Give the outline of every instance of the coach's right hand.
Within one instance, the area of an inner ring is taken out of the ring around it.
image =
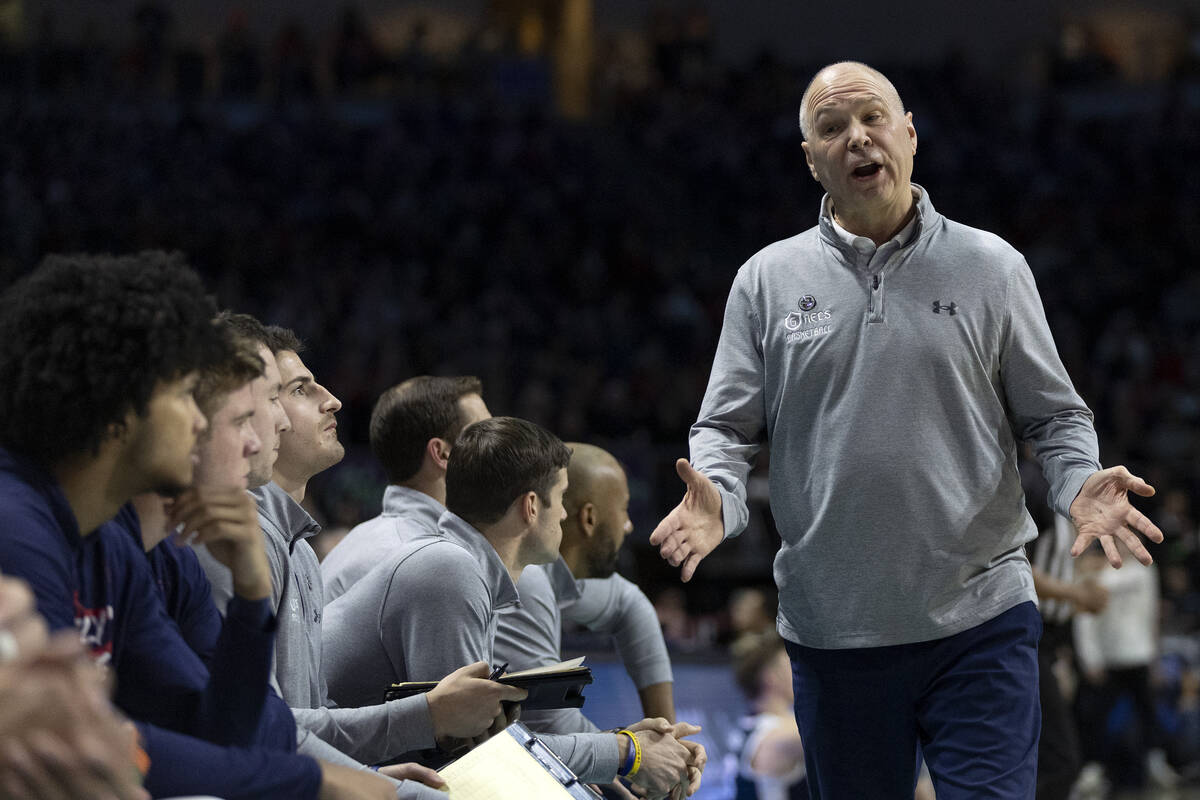
[[[660,555],[673,566],[681,566],[681,578],[685,582],[691,579],[699,562],[724,540],[724,528],[720,494],[715,484],[707,477],[692,467],[687,460],[681,458],[676,461],[676,471],[687,487],[683,500],[659,524],[650,536],[650,544],[660,547]]]
[[[503,701],[515,703],[525,699],[528,694],[526,690],[489,680],[489,665],[481,661],[461,668],[449,674],[425,695],[429,706],[435,738],[473,739],[488,731],[500,719],[507,719],[506,709],[502,705]]]

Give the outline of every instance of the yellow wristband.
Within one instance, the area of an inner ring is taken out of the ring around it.
[[[622,729],[616,732],[619,734],[625,734],[629,737],[634,753],[634,759],[632,768],[623,776],[628,779],[632,779],[638,772],[642,764],[642,760],[643,756],[641,744],[634,733],[627,729]]]

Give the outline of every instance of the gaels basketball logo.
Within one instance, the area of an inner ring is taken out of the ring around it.
[[[786,337],[787,342],[802,341],[826,334],[831,331],[831,325],[827,324],[832,318],[832,312],[828,309],[818,310],[818,301],[813,295],[807,294],[800,297],[797,302],[798,311],[792,311],[787,314],[783,322],[784,326],[789,332]]]

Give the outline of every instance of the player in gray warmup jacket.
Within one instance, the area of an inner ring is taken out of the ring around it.
[[[383,468],[388,481],[380,515],[355,526],[323,560],[321,570],[327,603],[335,600],[401,544],[420,535],[437,535],[439,517],[445,512],[445,475],[447,462],[453,443],[464,427],[492,416],[483,401],[481,383],[476,377],[415,376],[383,392],[374,405],[369,429],[372,452]]]
[[[611,454],[590,444],[570,443],[571,456],[560,557],[552,563],[524,569],[517,587],[521,603],[500,610],[494,657],[516,671],[561,662],[562,619],[580,623],[594,631],[610,633],[639,692],[645,716],[675,719],[671,665],[657,615],[650,601],[636,585],[615,573],[620,548],[633,527],[628,515],[629,487],[623,468]],[[597,730],[579,708],[527,712],[522,719],[532,730],[561,733]]]
[[[1037,535],[1024,504],[1017,468],[1017,441],[1030,441],[1051,486],[1051,504],[1080,527],[1074,555],[1098,537],[1115,567],[1121,564],[1112,537],[1120,537],[1140,561],[1151,561],[1136,532],[1160,542],[1162,533],[1128,502],[1127,492],[1148,496],[1154,489],[1122,467],[1101,470],[1091,413],[1076,393],[1056,352],[1029,268],[1018,252],[992,234],[952,222],[935,211],[928,192],[911,183],[917,133],[891,81],[865,64],[830,65],[815,76],[801,103],[803,146],[811,173],[826,188],[817,227],[763,249],[741,268],[733,283],[707,391],[690,439],[692,462],[676,462],[688,493],[650,537],[687,581],[706,553],[747,524],[746,478],[762,442],[770,441],[770,500],[783,542],[773,568],[780,594],[778,623],[796,674],[796,708],[815,797],[899,796],[911,790],[919,741],[940,798],[1032,796],[1038,731],[1036,663],[1037,619],[1031,571],[1022,546]]]
[[[380,693],[391,681],[428,680],[475,659],[492,660],[498,610],[517,601],[515,581],[528,565],[557,559],[570,453],[560,441],[533,423],[503,417],[478,422],[463,431],[450,454],[446,478],[448,511],[439,522],[440,536],[416,537],[394,552],[329,606],[325,642],[326,668],[331,696],[338,702],[353,704]],[[646,720],[634,727],[646,760],[636,780],[659,794],[680,783],[692,792],[698,786],[705,753],[696,743],[679,744],[668,721]],[[584,782],[612,783],[630,745],[625,736],[606,733],[543,736],[544,740]],[[673,728],[678,734],[699,730],[687,725]]]
[[[279,613],[274,675],[281,695],[293,710],[299,731],[299,751],[331,762],[362,767],[391,759],[401,753],[433,745],[436,735],[478,735],[500,715],[500,700],[520,700],[525,693],[484,680],[488,666],[479,663],[445,678],[436,694],[380,704],[377,697],[362,708],[339,708],[330,706],[322,672],[321,629],[324,606],[317,558],[305,539],[319,532],[319,524],[300,506],[309,478],[341,460],[344,450],[336,436],[337,399],[313,379],[296,352],[301,345],[292,332],[272,327],[261,331],[260,353],[268,363],[268,372],[279,372],[282,414],[272,414],[273,427],[259,428],[260,437],[281,443],[270,474],[276,479],[253,490],[272,572],[273,602]],[[222,609],[231,591],[230,572],[200,549],[198,555],[212,584],[214,601]],[[429,773],[414,766],[386,767],[384,773],[401,778]],[[401,797],[425,797],[429,788],[405,781]],[[252,467],[252,480],[261,481],[264,470]]]
[[[380,515],[353,528],[320,564],[326,603],[331,603],[387,556],[421,535],[438,535],[438,519],[445,511],[445,471],[452,444],[465,426],[491,416],[481,396],[482,385],[475,377],[416,376],[386,390],[378,399],[371,414],[370,437],[372,449],[388,479]],[[619,576],[576,581],[562,560],[554,564],[525,570],[519,588],[526,608],[538,608],[536,617],[514,609],[523,630],[501,623],[497,658],[510,661],[512,669],[557,662],[562,619],[611,634],[629,674],[637,686],[645,715],[674,721],[670,663],[654,608],[637,587]],[[609,472],[621,469],[610,455],[592,447],[599,486],[619,476]],[[559,733],[594,729],[578,712],[554,714],[569,726],[545,728]],[[581,466],[568,487],[568,500],[591,482],[591,467]],[[564,552],[585,538],[573,518],[564,527]],[[628,502],[628,486],[622,483],[624,498],[596,498],[606,513],[610,504]],[[612,573],[616,561],[599,571],[583,570],[581,575]],[[537,724],[541,712],[532,712],[523,721]]]

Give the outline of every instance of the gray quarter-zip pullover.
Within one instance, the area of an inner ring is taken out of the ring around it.
[[[1065,515],[1087,476],[1100,467],[1091,413],[1075,391],[1057,354],[1031,274],[1022,256],[997,236],[947,220],[934,210],[927,192],[916,186],[916,223],[906,238],[860,249],[835,231],[823,200],[819,226],[764,248],[740,269],[733,283],[707,392],[690,437],[692,463],[720,487],[726,536],[736,535],[747,525],[746,476],[764,438],[771,443],[770,504],[783,541],[773,567],[780,594],[779,631],[788,640],[819,649],[873,647],[937,639],[977,626],[1035,595],[1023,544],[1036,536],[1017,474],[1017,441],[1030,440],[1051,486],[1050,504]]]

